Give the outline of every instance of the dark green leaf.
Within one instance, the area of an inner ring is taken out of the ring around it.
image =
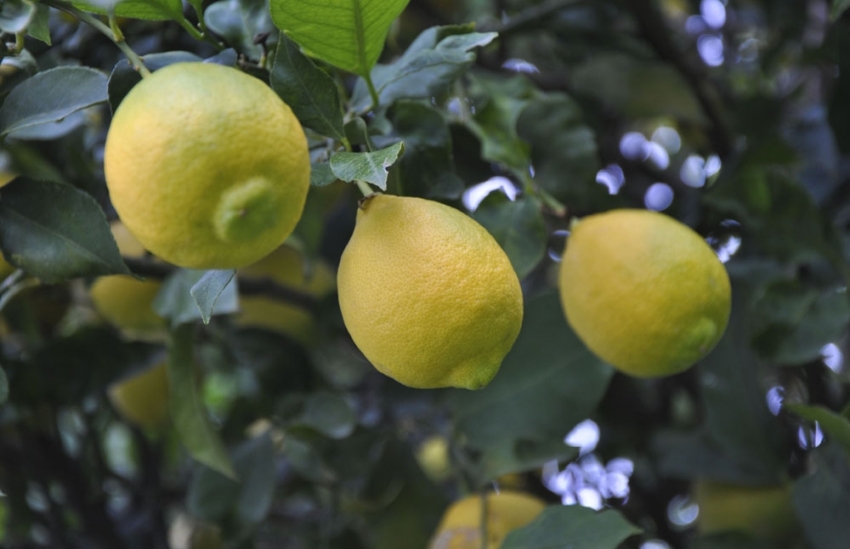
[[[257,523],[262,521],[268,512],[275,487],[275,458],[273,445],[268,433],[240,443],[231,453],[233,467],[240,481],[233,480],[206,466],[200,466],[195,471],[187,495],[187,506],[193,515],[206,520],[216,522],[226,519],[234,510],[241,521],[249,523]]]
[[[235,284],[225,284],[221,292],[210,302],[214,292],[210,292],[203,298],[205,307],[210,306],[209,310],[202,312],[200,304],[191,291],[204,277],[209,272],[201,270],[180,269],[165,279],[159,293],[153,303],[154,311],[161,317],[170,319],[172,326],[192,322],[213,315],[234,313],[238,311],[238,292]],[[211,275],[208,281],[216,286],[220,286],[224,275]],[[229,273],[232,271],[217,271],[221,273]]]
[[[351,406],[342,396],[328,392],[318,392],[308,395],[302,405],[300,413],[288,422],[288,427],[307,427],[315,430],[330,438],[339,439],[348,437],[353,431],[356,425],[356,417]]]
[[[0,190],[0,248],[10,263],[47,283],[53,283],[77,277],[113,274],[129,274],[111,234],[105,215],[95,200],[84,192],[66,184],[38,181],[20,177]]]
[[[441,112],[423,103],[404,101],[398,101],[389,114],[395,133],[405,144],[405,153],[400,162],[399,173],[399,182],[404,195],[428,198],[458,199],[464,190],[464,183],[455,172],[455,164],[453,159],[451,134],[447,122]]]
[[[318,67],[302,53],[296,44],[283,35],[279,42],[270,76],[271,87],[291,108],[301,123],[321,134],[341,141],[344,136],[342,117],[342,108],[337,87],[332,78]]]
[[[623,541],[632,536],[639,534],[643,531],[631,524],[618,511],[610,510],[599,512],[577,505],[570,506],[550,506],[532,523],[509,534],[500,548],[504,549],[616,549]]]
[[[233,479],[237,477],[220,437],[213,429],[198,393],[193,356],[193,325],[181,325],[172,331],[169,343],[168,373],[170,392],[170,408],[174,425],[184,446],[194,459],[227,477]]]
[[[604,186],[595,183],[596,174],[600,167],[597,154],[596,137],[593,131],[583,123],[581,111],[577,103],[565,94],[547,94],[535,98],[522,113],[517,122],[517,134],[531,146],[531,160],[535,170],[534,179],[542,188],[579,211],[594,211],[608,208],[619,203],[620,197],[612,197]]]
[[[271,0],[270,7],[274,23],[309,54],[337,67],[362,76],[367,74],[380,56],[390,25],[406,7],[408,0]]]
[[[477,136],[481,143],[481,157],[487,160],[499,163],[514,171],[517,176],[524,179],[528,176],[530,165],[530,152],[528,144],[521,140],[517,133],[516,127],[520,114],[528,105],[535,91],[527,79],[515,77],[508,80],[497,80],[493,78],[477,78],[470,92],[474,99],[475,114],[465,120],[467,127]]]
[[[850,454],[850,419],[821,406],[813,406],[797,404],[785,404],[784,407],[793,413],[805,419],[818,422],[819,425],[834,442],[841,446]]]
[[[26,0],[4,0],[0,5],[0,31],[11,34],[21,33],[27,29],[36,13],[36,6],[33,2]]]
[[[255,38],[259,35],[274,32],[275,28],[271,20],[267,0],[220,0],[209,5],[204,12],[204,19],[208,28],[224,38],[227,43],[252,59],[257,60],[263,55],[263,48],[254,42]]]
[[[107,79],[101,72],[83,67],[58,67],[37,74],[26,80],[13,89],[0,108],[0,135],[31,126],[56,122],[77,111],[107,101]]]
[[[71,2],[74,6],[85,11],[104,14],[112,10],[116,16],[129,18],[151,20],[180,20],[182,16],[182,0],[96,0],[92,3],[78,0]]]
[[[449,402],[454,411],[455,426],[472,447],[483,452],[481,464],[486,480],[506,473],[527,470],[555,457],[563,457],[575,452],[562,441],[572,427],[592,413],[604,394],[613,371],[586,349],[567,325],[557,293],[546,293],[527,301],[522,330],[513,348],[504,361],[498,374],[487,387],[479,391],[449,391]]]
[[[4,370],[0,366],[0,405],[6,402],[8,398],[9,394],[9,390],[7,377]]]
[[[850,465],[844,452],[828,443],[814,451],[812,473],[797,480],[794,486],[793,497],[796,512],[802,524],[806,536],[813,549],[844,549],[850,536]]]
[[[448,27],[432,27],[422,33],[399,59],[388,65],[377,65],[372,71],[372,78],[380,100],[381,105],[389,105],[400,99],[428,98],[432,96],[444,94],[452,82],[474,62],[476,55],[469,50],[487,45],[496,38],[497,33],[473,33],[470,26],[452,26]],[[357,84],[353,98],[354,108],[360,111],[367,108],[372,104],[366,83],[361,80]]]
[[[541,205],[535,198],[523,197],[513,201],[508,200],[502,193],[491,193],[479,206],[472,216],[491,233],[507,255],[519,278],[524,278],[539,262],[546,252],[547,238],[545,223],[541,211]]]
[[[320,163],[313,164],[311,168],[311,177],[310,182],[312,186],[323,187],[338,181],[338,178],[334,175],[329,162],[318,162]]]
[[[196,304],[204,324],[208,324],[215,308],[218,299],[232,281],[234,287],[230,292],[237,295],[239,291],[235,288],[236,282],[234,278],[235,270],[230,270],[212,270],[206,271],[200,279],[190,288],[190,293]]]
[[[49,46],[51,45],[51,41],[49,25],[49,8],[43,4],[36,4],[36,9],[35,14],[28,27],[28,34],[34,38],[43,42]]]
[[[833,0],[832,9],[830,15],[830,20],[835,21],[840,18],[845,11],[850,7],[850,0]]]
[[[387,190],[387,168],[393,165],[404,151],[404,145],[402,141],[389,147],[374,152],[356,153],[340,152],[333,155],[330,160],[330,167],[336,177],[342,181],[351,182],[358,180],[362,180],[377,186],[382,190]]]
[[[142,77],[128,60],[120,60],[114,67],[108,81],[108,100],[113,114],[121,102],[135,85],[141,81]],[[143,59],[145,66],[152,72],[171,64],[182,62],[202,62],[201,58],[189,52],[179,51],[172,51],[167,53],[145,55]]]

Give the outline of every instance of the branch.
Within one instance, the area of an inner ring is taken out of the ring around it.
[[[315,311],[318,307],[319,303],[317,298],[303,291],[287,286],[282,285],[269,278],[239,277],[238,281],[240,294],[247,295],[261,295],[311,311]],[[148,278],[163,279],[175,272],[178,268],[172,265],[160,262],[150,257],[123,257],[124,262],[134,274]]]
[[[727,123],[722,102],[716,90],[705,73],[695,64],[689,61],[672,40],[672,32],[665,23],[663,14],[658,10],[654,0],[632,0],[627,3],[639,25],[641,32],[660,58],[674,66],[683,76],[693,91],[711,125],[709,136],[714,151],[722,158],[727,158],[734,150],[732,133]]]
[[[545,0],[544,2],[527,8],[515,15],[502,22],[481,25],[480,32],[496,32],[503,35],[524,30],[532,24],[549,16],[554,13],[572,5],[580,3],[583,0]]]

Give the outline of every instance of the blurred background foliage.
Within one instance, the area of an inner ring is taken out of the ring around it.
[[[271,258],[236,274],[204,325],[187,290],[202,277],[121,248],[130,270],[163,284],[151,309],[161,317],[190,322],[169,336],[164,326],[118,326],[89,290],[98,273],[83,265],[69,277],[67,249],[42,233],[25,241],[56,260],[39,266],[11,258],[24,243],[15,212],[70,228],[48,197],[65,188],[64,209],[85,218],[100,208],[114,221],[101,166],[110,112],[139,78],[108,39],[61,9],[62,2],[1,1],[0,126],[8,130],[11,91],[58,66],[96,68],[91,85],[106,92],[61,120],[13,129],[0,144],[0,174],[19,177],[0,190],[0,248],[20,270],[0,285],[0,542],[4,547],[203,548],[223,547],[425,548],[449,502],[482,489],[518,489],[551,503],[614,510],[636,527],[609,526],[610,513],[553,515],[505,544],[506,548],[617,531],[605,548],[845,548],[850,537],[850,372],[843,360],[847,351],[850,206],[850,15],[847,1],[801,0],[411,0],[392,27],[373,75],[381,105],[374,109],[364,79],[321,62],[309,63],[275,26],[283,2],[251,0],[175,3],[136,0],[119,5],[117,20],[129,44],[152,69],[177,61],[206,59],[240,67],[266,80],[288,101],[293,68],[338,92],[322,98],[320,108],[337,105],[339,121],[309,123],[314,185],[296,235]],[[334,294],[334,270],[353,227],[359,192],[338,178],[330,159],[345,138],[360,153],[404,143],[404,153],[383,178],[390,192],[436,199],[467,210],[498,239],[522,280],[527,303],[523,332],[492,384],[482,391],[412,391],[373,371],[346,335]],[[570,218],[618,207],[659,209],[697,229],[717,251],[732,277],[734,302],[729,329],[717,349],[691,371],[661,380],[637,380],[616,373],[584,348],[567,326],[553,287]],[[173,420],[128,412],[127,379],[140,388],[135,400],[152,407],[163,380],[133,377],[165,361],[181,361],[183,377],[172,379]],[[53,86],[35,100],[51,102],[69,91]],[[186,432],[205,432],[219,442],[188,442]],[[196,13],[202,13],[207,40],[199,40]],[[221,473],[226,461],[239,482]]]

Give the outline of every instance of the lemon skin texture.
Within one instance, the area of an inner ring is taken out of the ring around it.
[[[560,298],[569,324],[591,351],[622,372],[638,377],[661,377],[683,371],[710,352],[724,333],[731,309],[731,289],[727,272],[711,248],[696,232],[668,216],[647,210],[614,210],[582,218],[573,225],[559,272]]]
[[[342,255],[337,278],[340,307],[345,325],[358,348],[379,371],[410,387],[421,388],[453,387],[475,389],[483,388],[495,375],[519,333],[523,317],[522,293],[518,279],[505,253],[483,227],[460,211],[430,200],[383,195],[375,195],[363,203],[358,213],[354,232]]]
[[[290,109],[266,84],[234,68],[202,63],[177,63],[156,71],[133,88],[120,104],[111,123],[105,146],[104,171],[112,202],[124,224],[150,252],[178,266],[202,269],[242,267],[261,259],[283,243],[301,217],[309,186],[310,164],[306,139],[302,127]]]
[[[699,508],[697,523],[698,530],[703,534],[709,534],[730,531],[740,531],[762,539],[775,541],[782,547],[801,535],[801,529],[793,507],[791,487],[787,485],[764,487],[741,486],[711,481],[696,481],[694,496]]]
[[[237,271],[238,276],[257,279],[268,278],[279,284],[308,294],[320,299],[331,293],[336,288],[336,278],[332,268],[322,261],[317,261],[310,265],[306,265],[300,253],[292,247],[284,245],[256,263]],[[316,335],[315,317],[306,309],[277,300],[256,296],[240,296],[241,313],[235,318],[239,326],[264,328],[281,333],[304,345],[315,343]]]
[[[161,287],[161,282],[153,280],[139,280],[127,275],[115,275],[97,278],[88,291],[94,308],[104,319],[134,335],[142,337],[160,332],[166,327],[166,321],[154,312],[152,304]],[[120,222],[111,224],[111,230],[122,255],[130,257],[141,257],[144,253],[144,248]]]
[[[504,491],[487,495],[487,549],[498,549],[509,533],[530,523],[545,509],[546,504],[537,498],[520,492],[510,491]],[[445,513],[440,524],[427,549],[482,549],[481,530],[482,499],[480,495],[474,495],[460,500],[451,505]]]
[[[108,391],[108,396],[112,404],[122,417],[128,421],[144,429],[151,430],[161,429],[168,422],[169,416],[169,389],[167,371],[167,364],[163,362],[155,366],[111,386]]]

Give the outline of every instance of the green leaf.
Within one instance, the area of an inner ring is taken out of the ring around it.
[[[106,14],[112,10],[116,16],[129,18],[149,20],[179,20],[183,18],[181,0],[97,0],[86,2],[77,0],[71,2],[74,6],[82,10],[100,14]]]
[[[458,199],[464,190],[464,183],[455,172],[455,165],[453,157],[451,132],[445,119],[441,112],[423,103],[408,101],[398,101],[388,113],[395,133],[405,144],[405,153],[400,162],[399,169],[399,183],[404,195],[428,198]]]
[[[341,102],[336,84],[330,76],[320,69],[300,51],[299,47],[285,36],[281,36],[270,75],[271,87],[291,108],[301,123],[321,134],[341,141],[344,137]]]
[[[594,182],[600,166],[595,135],[592,129],[583,123],[581,108],[573,99],[565,94],[556,93],[537,96],[524,110],[517,121],[517,132],[520,138],[531,146],[531,161],[535,169],[534,180],[542,188],[579,211],[594,211],[608,209],[620,203],[621,198],[611,196],[605,187]]]
[[[8,262],[49,284],[78,277],[130,273],[121,258],[102,209],[90,195],[69,185],[59,183],[38,181],[20,177],[0,190],[0,248]]]
[[[475,115],[464,120],[467,126],[481,141],[481,157],[486,160],[499,163],[514,171],[517,176],[524,179],[528,175],[530,164],[530,148],[517,134],[516,126],[520,115],[535,92],[528,80],[518,76],[507,80],[477,77],[469,90],[475,106]]]
[[[547,234],[540,203],[532,197],[523,197],[511,202],[503,193],[495,192],[489,195],[479,206],[472,216],[491,233],[507,255],[519,278],[523,279],[539,262],[545,254],[547,242]]]
[[[845,454],[827,442],[813,452],[811,469],[812,473],[795,481],[793,493],[794,506],[798,517],[803,526],[806,538],[814,549],[844,549],[850,536],[850,465]]]
[[[838,444],[842,446],[850,454],[850,420],[846,417],[821,406],[816,406],[796,404],[785,404],[784,407],[793,413],[805,419],[818,422],[820,426],[826,433],[830,437]]]
[[[329,162],[318,162],[320,163],[313,164],[311,168],[311,174],[310,185],[318,187],[324,187],[338,181],[338,178],[334,175]]]
[[[636,527],[629,522],[618,512],[610,509],[599,512],[577,505],[570,506],[548,506],[541,515],[530,524],[509,533],[500,549],[615,549],[627,538],[642,533],[641,529]]]
[[[211,427],[206,411],[198,394],[193,357],[193,325],[180,325],[172,331],[169,343],[168,373],[170,392],[170,408],[174,425],[181,441],[189,453],[194,459],[227,477],[235,480],[237,477],[220,437]]]
[[[230,292],[237,295],[239,291],[235,288],[236,282],[234,278],[236,271],[232,270],[208,270],[203,275],[190,289],[190,293],[196,304],[204,324],[208,324],[215,308],[218,299],[232,282],[234,287]]]
[[[821,348],[828,343],[840,339],[850,321],[850,304],[845,293],[838,289],[819,290],[805,285],[801,281],[781,279],[768,285],[753,305],[752,324],[753,347],[763,356],[781,364],[795,365],[802,364],[819,357]]]
[[[830,21],[837,21],[850,6],[850,0],[833,0],[832,7],[830,14]]]
[[[449,403],[454,412],[454,423],[457,430],[473,448],[483,452],[480,465],[486,480],[508,473],[527,470],[554,458],[574,455],[575,450],[562,442],[572,427],[592,414],[605,392],[613,370],[588,351],[567,325],[557,293],[548,292],[527,301],[522,330],[514,346],[505,359],[498,374],[487,387],[479,391],[447,391]]]
[[[371,74],[382,105],[389,105],[400,99],[430,98],[435,95],[443,95],[460,74],[466,71],[475,60],[475,54],[469,50],[487,45],[497,37],[497,33],[471,33],[472,26],[461,26],[432,27],[420,34],[399,59],[389,65],[376,65]],[[356,85],[352,100],[355,110],[364,110],[372,104],[366,81],[361,80]]]
[[[123,59],[114,66],[109,78],[107,87],[109,103],[113,114],[121,102],[135,85],[141,82],[142,77],[128,60]],[[142,59],[145,65],[151,72],[172,64],[182,62],[202,62],[201,58],[192,53],[183,51],[172,51],[167,53],[145,55]]]
[[[401,14],[409,0],[271,0],[270,5],[272,18],[276,26],[282,30],[309,54],[339,68],[365,77],[379,58],[391,23]]]
[[[165,279],[159,292],[152,305],[155,312],[161,317],[170,319],[172,326],[188,323],[214,315],[231,314],[239,311],[238,300],[238,292],[236,284],[224,284],[221,291],[215,297],[215,288],[211,287],[205,290],[201,287],[208,284],[217,287],[221,286],[223,279],[229,271],[210,271],[187,269],[180,269]],[[209,276],[206,283],[199,285],[202,279],[210,272],[217,273]],[[196,298],[192,291],[197,285],[201,294]]]
[[[36,6],[33,2],[26,0],[4,0],[0,5],[0,31],[11,34],[21,33],[27,29],[36,13]]]
[[[4,370],[0,367],[0,404],[4,403],[8,400],[9,392],[8,380]]]
[[[262,521],[268,513],[275,488],[275,456],[273,444],[269,435],[265,434],[242,442],[230,453],[234,470],[241,482],[238,482],[206,466],[200,466],[195,470],[187,495],[187,506],[192,514],[202,519],[213,522],[225,520],[234,510],[239,518],[244,522],[256,524]]]
[[[267,0],[223,0],[210,4],[204,12],[204,19],[208,28],[225,39],[227,43],[252,59],[257,60],[263,55],[263,48],[253,40],[259,35],[270,33],[276,30],[271,20]]]
[[[49,24],[49,17],[50,11],[47,5],[41,4],[36,4],[35,14],[28,27],[27,31],[29,35],[36,39],[41,41],[50,47],[51,43],[51,40]]]
[[[404,151],[404,142],[399,142],[391,146],[374,152],[356,153],[340,152],[333,155],[330,160],[330,167],[335,176],[342,181],[351,182],[358,180],[362,180],[377,186],[382,190],[387,190],[387,168],[393,165]]]
[[[99,103],[105,102],[107,98],[107,79],[101,72],[83,67],[58,67],[37,74],[24,81],[12,90],[0,108],[0,137],[13,131],[32,126],[60,121],[72,113]]]
[[[287,421],[288,428],[297,427],[307,427],[334,439],[342,439],[348,437],[355,429],[357,418],[349,402],[339,395],[325,391],[321,391],[308,395],[301,405],[300,413]]]

